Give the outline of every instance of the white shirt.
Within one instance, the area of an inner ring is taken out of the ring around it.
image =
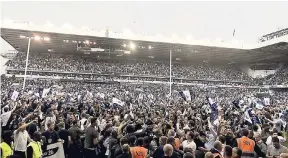
[[[25,129],[22,133],[22,131],[19,131],[19,133],[16,133],[17,131],[18,130],[14,131],[14,149],[15,151],[19,151],[26,152],[27,148],[27,143],[29,139],[29,141],[31,140],[27,131]]]
[[[272,145],[272,136],[269,136],[266,141],[266,144],[267,146]],[[280,143],[282,143],[286,141],[286,139],[285,138],[281,136],[277,136],[279,140]]]
[[[283,124],[282,120],[280,119],[277,119],[273,120],[272,124],[273,122],[273,128],[275,128],[279,131],[277,132],[281,132],[281,127]]]
[[[260,135],[261,137],[262,130],[260,126],[258,124],[257,127],[258,125],[258,130],[257,131],[253,131],[254,135]]]
[[[82,118],[80,121],[80,126],[81,130],[84,130],[85,128],[85,121],[86,123],[87,124],[86,120],[87,122],[87,119],[86,118]]]
[[[194,153],[196,150],[196,145],[194,141],[188,142],[188,140],[186,140],[182,142],[183,149],[187,148],[191,148],[193,151]]]
[[[217,133],[214,128],[211,124],[210,121],[208,123],[210,131],[210,134],[206,134],[208,135],[208,142],[205,143],[205,148],[209,150],[210,150],[215,146],[213,145],[216,140],[217,136]]]
[[[282,153],[287,153],[288,152],[288,148],[284,146],[281,145],[279,149],[276,149],[273,145],[269,145],[267,149],[267,155],[269,156],[273,156],[280,157],[278,156]]]
[[[103,119],[100,121],[98,118],[97,120],[97,123],[101,131],[103,131],[106,125],[106,121],[107,120]]]

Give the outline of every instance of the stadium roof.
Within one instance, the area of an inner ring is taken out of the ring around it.
[[[146,59],[169,60],[169,51],[172,50],[173,56],[173,60],[184,61],[196,61],[200,62],[205,61],[209,62],[230,63],[243,64],[241,63],[272,62],[288,62],[288,43],[286,41],[287,36],[282,37],[258,44],[259,48],[250,49],[228,48],[217,46],[211,46],[197,45],[162,42],[123,39],[117,38],[111,38],[95,36],[79,35],[64,33],[42,31],[38,31],[10,28],[1,28],[1,37],[17,50],[21,52],[26,52],[28,43],[27,37],[33,38],[31,41],[30,53],[38,52],[43,53],[70,53],[81,54],[85,53],[77,50],[81,44],[86,43],[90,48],[94,48],[100,50],[99,48],[103,49],[106,51],[90,52],[90,55],[104,56],[117,59],[125,59],[129,58]],[[132,51],[131,44],[134,47]]]

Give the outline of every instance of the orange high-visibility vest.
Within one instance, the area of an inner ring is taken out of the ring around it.
[[[242,151],[243,152],[251,153],[254,152],[255,142],[247,137],[241,137],[243,138],[238,138],[237,141],[238,149],[239,147]]]
[[[136,147],[131,147],[130,150],[132,157],[133,158],[146,158],[147,154],[147,149],[143,147],[138,146]]]

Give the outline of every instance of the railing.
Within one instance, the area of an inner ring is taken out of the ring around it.
[[[62,82],[80,82],[89,83],[108,84],[122,83],[129,84],[160,84],[169,85],[170,83],[171,82],[159,81],[151,81],[139,80],[127,79],[123,79],[103,80],[99,80],[87,79],[71,77],[65,77],[65,78],[57,76],[45,76],[31,75],[27,75],[27,80],[40,79],[48,79],[59,80]],[[240,88],[257,89],[262,87],[260,86],[235,85],[231,85],[219,84],[215,83],[214,85],[205,84],[197,83],[184,83],[174,82],[173,80],[172,84],[174,85],[185,86],[192,86],[217,88]],[[20,78],[24,78],[24,75],[18,75],[6,74],[6,77],[13,77]]]
[[[146,75],[137,75],[113,73],[107,73],[109,72],[103,73],[84,72],[77,72],[61,71],[57,71],[39,70],[32,70],[30,69],[26,71],[28,72],[45,73],[61,74],[78,75],[90,75],[97,76],[102,77],[100,76],[109,77],[116,77],[135,78],[147,78],[152,80],[155,79],[169,80],[170,77],[168,76],[164,76]],[[217,82],[234,83],[245,84],[249,84],[249,82],[245,81],[227,80],[220,80],[202,79],[188,78],[184,78],[172,76],[172,79],[178,81],[194,81],[213,82]],[[8,67],[7,67],[6,71],[12,71],[25,72],[25,70],[23,69],[16,69]]]

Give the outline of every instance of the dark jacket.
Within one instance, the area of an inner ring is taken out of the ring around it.
[[[122,153],[122,154],[116,157],[117,158],[131,158],[131,155],[127,153]]]
[[[163,146],[159,146],[155,151],[152,156],[154,158],[160,158],[164,156]]]

